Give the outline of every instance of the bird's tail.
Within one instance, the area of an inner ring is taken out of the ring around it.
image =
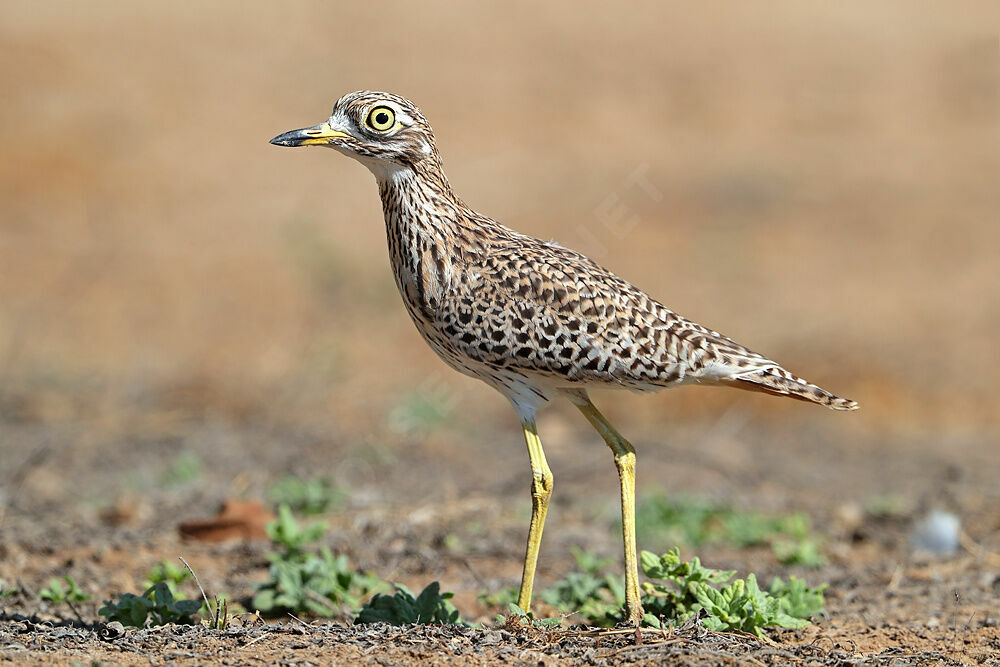
[[[739,376],[728,381],[733,387],[747,390],[779,395],[783,395],[799,400],[820,404],[835,410],[853,411],[858,409],[860,405],[855,401],[839,397],[792,374],[780,367],[775,366],[766,369]]]

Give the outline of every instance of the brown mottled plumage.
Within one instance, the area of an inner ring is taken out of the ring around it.
[[[535,511],[541,515],[536,533],[534,514],[520,602],[528,608],[536,550],[552,481],[539,446],[533,451],[535,410],[562,395],[582,410],[614,450],[623,482],[623,513],[628,511],[625,458],[634,457],[631,447],[592,406],[585,392],[589,386],[620,387],[643,391],[692,382],[712,383],[788,396],[840,410],[855,410],[858,403],[836,396],[793,375],[774,362],[711,330],[681,317],[639,289],[575,251],[519,233],[469,208],[453,191],[445,176],[430,126],[414,104],[400,96],[364,90],[343,96],[336,104],[329,120],[320,125],[279,135],[271,143],[288,146],[326,145],[360,161],[376,176],[383,205],[392,269],[407,310],[427,344],[449,365],[494,387],[513,403],[525,427],[535,478]],[[633,586],[635,549],[626,533],[626,558],[629,589],[628,614],[633,623],[641,611]]]

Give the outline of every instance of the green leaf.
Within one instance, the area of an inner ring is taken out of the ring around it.
[[[562,619],[558,618],[545,618],[541,619],[533,620],[534,626],[552,627],[560,625]]]
[[[716,617],[710,616],[703,619],[702,622],[703,627],[713,631],[720,632],[731,628],[727,623]]]
[[[667,568],[661,564],[661,559],[651,552],[643,550],[640,555],[641,568],[646,576],[653,579],[664,579],[667,575]]]
[[[697,600],[708,613],[714,616],[721,616],[724,612],[727,606],[725,598],[719,591],[708,585],[703,585],[694,586],[693,592]]]
[[[656,628],[662,628],[661,624],[660,619],[656,616],[650,613],[645,613],[642,620],[641,625],[644,626]]]
[[[458,612],[448,600],[452,597],[452,593],[441,593],[439,582],[432,582],[415,598],[406,587],[398,585],[396,592],[393,596],[377,594],[362,608],[355,619],[356,624],[383,622],[395,625],[418,623],[462,624]]]
[[[200,600],[186,599],[188,600],[180,600],[174,603],[173,608],[177,615],[182,616],[189,616],[198,612],[202,605]]]

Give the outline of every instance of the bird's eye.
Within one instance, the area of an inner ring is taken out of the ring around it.
[[[372,129],[378,132],[385,132],[393,128],[396,122],[394,110],[386,106],[375,106],[369,113],[366,120],[366,124]]]

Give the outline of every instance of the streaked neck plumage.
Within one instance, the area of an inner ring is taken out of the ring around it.
[[[453,263],[468,245],[468,226],[459,222],[468,219],[467,208],[454,193],[440,166],[440,161],[435,154],[415,165],[400,165],[382,162],[376,168],[366,164],[376,177],[383,206],[389,255],[397,285],[412,316],[416,319],[432,319],[454,274]]]

